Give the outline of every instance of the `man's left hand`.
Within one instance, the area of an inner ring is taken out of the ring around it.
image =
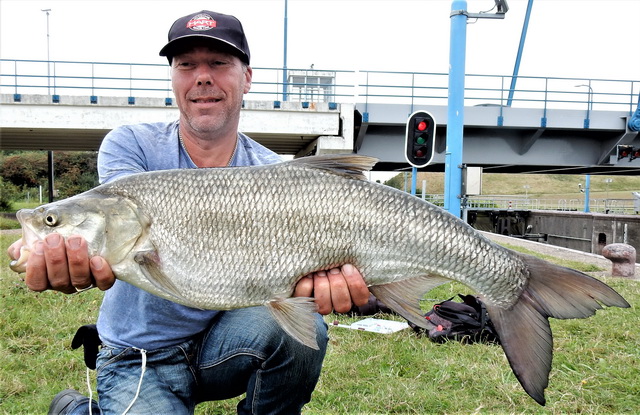
[[[370,293],[364,280],[359,271],[349,264],[345,264],[340,268],[335,268],[328,271],[320,271],[309,275],[301,279],[296,286],[293,297],[314,297],[320,314],[326,315],[334,311],[340,313],[347,313],[354,305],[361,306],[367,303],[369,299]]]

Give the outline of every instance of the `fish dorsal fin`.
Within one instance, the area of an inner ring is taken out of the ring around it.
[[[374,165],[378,162],[378,159],[371,157],[352,154],[329,154],[325,155],[321,155],[298,158],[285,163],[326,170],[338,174],[358,179],[367,180],[363,173],[371,170]]]

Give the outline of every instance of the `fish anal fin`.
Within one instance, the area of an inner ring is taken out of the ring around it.
[[[409,321],[425,329],[429,329],[434,326],[425,318],[419,305],[419,301],[424,295],[428,291],[444,283],[450,282],[450,280],[440,276],[432,275],[427,275],[369,287],[374,296],[391,309]]]
[[[317,343],[316,318],[317,306],[313,298],[305,297],[292,297],[288,298],[281,298],[270,300],[265,304],[275,319],[280,325],[285,332],[301,343],[315,350],[320,350]]]
[[[552,363],[553,339],[548,317],[563,319],[589,317],[604,305],[625,308],[630,306],[626,300],[610,287],[598,280],[581,272],[556,265],[532,256],[519,254],[525,264],[525,270],[529,275],[528,283],[515,304],[509,307],[499,307],[486,302],[487,311],[496,330],[512,370],[527,393],[541,405],[545,404],[544,390],[547,386]]]
[[[304,157],[288,161],[286,163],[304,166],[326,170],[336,174],[339,174],[358,179],[367,180],[363,173],[370,170],[379,160],[375,158],[366,156],[351,154],[330,154],[323,155]]]
[[[147,251],[141,251],[135,254],[134,258],[135,262],[139,265],[144,275],[151,284],[162,293],[166,294],[165,298],[171,299],[184,305],[196,308],[200,308],[191,301],[184,297],[169,278],[165,274],[161,268],[161,261],[156,251],[154,250],[149,250]]]

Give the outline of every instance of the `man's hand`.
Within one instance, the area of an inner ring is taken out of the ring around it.
[[[45,237],[44,241],[37,241],[29,256],[26,268],[25,283],[29,289],[39,292],[50,289],[69,294],[93,286],[103,290],[110,288],[115,283],[115,278],[110,267],[102,257],[96,256],[89,258],[86,240],[79,236],[70,236],[65,240],[60,234],[52,233]],[[22,245],[22,238],[9,247],[7,252],[10,258],[17,259]]]
[[[293,297],[314,297],[320,314],[326,315],[334,311],[341,313],[348,312],[354,305],[361,306],[368,302],[370,294],[366,284],[362,276],[359,271],[349,264],[346,264],[340,268],[335,268],[328,271],[320,271],[309,275],[301,279],[296,286]]]

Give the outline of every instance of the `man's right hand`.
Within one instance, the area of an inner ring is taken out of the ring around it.
[[[25,283],[29,289],[39,292],[50,289],[69,294],[94,286],[102,290],[110,288],[115,283],[115,277],[110,267],[104,258],[97,256],[89,258],[86,240],[79,236],[70,236],[65,240],[60,234],[52,233],[45,237],[43,241],[37,241],[27,261]],[[8,254],[11,259],[17,259],[20,254],[20,249],[23,245],[22,238],[11,245],[8,249]]]

